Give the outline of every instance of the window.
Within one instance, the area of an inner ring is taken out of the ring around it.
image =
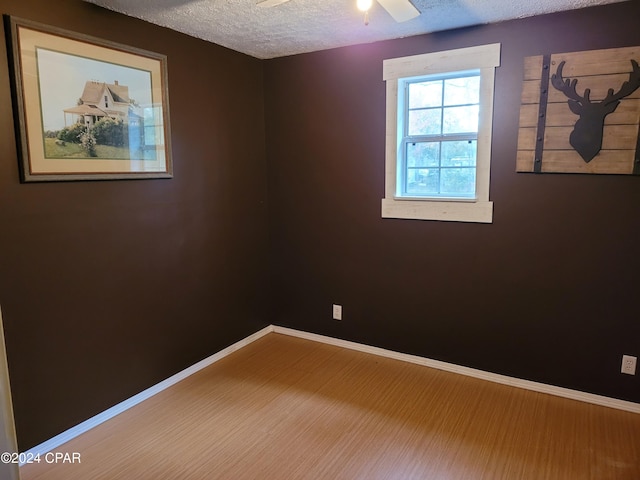
[[[495,67],[499,65],[500,44],[489,45],[394,59],[384,61],[384,79],[387,83],[387,129],[385,197],[382,201],[382,217],[479,222],[488,223],[492,221],[493,206],[489,199],[489,184],[494,78]]]
[[[402,125],[402,135],[398,173],[398,185],[396,195],[402,197],[446,198],[464,198],[475,199],[475,182],[480,78],[479,71],[443,76],[428,76],[417,79],[401,80],[400,85],[399,111],[403,112]]]

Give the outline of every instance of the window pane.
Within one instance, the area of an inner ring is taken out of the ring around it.
[[[420,135],[441,134],[441,109],[436,108],[434,109],[414,110],[409,112],[409,120],[408,135],[412,136],[415,135]]]
[[[436,195],[439,193],[440,171],[438,168],[407,168],[406,189],[406,194],[419,196],[430,195]]]
[[[477,106],[453,107],[444,108],[443,119],[443,134],[477,132],[478,126],[478,121],[479,107]]]
[[[477,142],[476,140],[468,141],[452,141],[442,142],[441,159],[442,157],[442,166],[455,167],[475,167],[476,163]]]
[[[441,194],[445,196],[447,195],[456,196],[475,196],[475,168],[441,168]]]
[[[411,109],[416,108],[437,107],[442,105],[442,80],[415,83],[409,83],[409,108]]]
[[[480,76],[475,76],[473,77],[467,77],[448,79],[444,81],[444,105],[452,105],[475,104],[479,103],[479,98]]]
[[[407,167],[439,166],[439,158],[440,142],[426,142],[424,143],[408,143],[406,149]]]
[[[420,197],[475,197],[477,140],[475,139],[478,129],[480,76],[454,77],[444,76],[427,78],[422,81],[407,83],[407,101],[403,104],[404,114],[402,118],[406,120],[402,166],[402,195]],[[419,140],[415,137],[426,137]]]

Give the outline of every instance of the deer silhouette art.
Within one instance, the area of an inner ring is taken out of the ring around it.
[[[577,79],[563,79],[563,69],[565,61],[560,63],[555,74],[551,75],[551,84],[568,98],[568,104],[571,111],[579,116],[570,135],[569,141],[571,145],[588,164],[598,153],[602,147],[604,124],[606,116],[615,111],[619,104],[621,99],[631,94],[640,87],[640,68],[637,61],[631,60],[633,69],[630,73],[629,80],[624,82],[618,92],[614,93],[614,89],[610,88],[607,95],[603,100],[595,102],[590,101],[590,88],[585,89],[583,97],[576,93]]]

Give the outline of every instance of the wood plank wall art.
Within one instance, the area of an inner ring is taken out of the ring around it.
[[[525,58],[516,170],[520,172],[556,173],[640,174],[640,47],[623,48],[543,55]]]

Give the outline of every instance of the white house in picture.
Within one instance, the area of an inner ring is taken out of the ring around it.
[[[65,117],[65,124],[67,124],[67,114],[72,115],[73,121],[70,123],[75,123],[80,120],[85,126],[91,126],[104,117],[109,117],[115,120],[120,120],[132,127],[141,125],[141,117],[133,111],[134,107],[129,96],[129,86],[121,85],[116,81],[112,84],[108,84],[103,82],[87,81],[77,106],[64,109]]]

